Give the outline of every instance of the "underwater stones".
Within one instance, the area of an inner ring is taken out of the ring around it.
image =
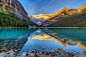
[[[11,53],[14,53],[14,51],[12,50],[8,51]]]
[[[16,57],[17,54],[15,54],[17,53],[12,50],[11,49],[8,53],[10,54],[7,54],[11,57]]]
[[[6,54],[10,54],[10,52],[6,52]]]
[[[12,50],[10,50],[10,51],[5,53],[1,53],[0,56],[7,57],[16,57],[16,53]]]
[[[14,51],[17,52],[17,50]]]
[[[16,55],[10,55],[10,57],[16,57]]]
[[[5,53],[1,53],[0,56],[5,57],[8,55]]]

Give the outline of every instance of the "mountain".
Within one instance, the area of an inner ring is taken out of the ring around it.
[[[45,22],[41,25],[44,27],[45,26],[53,27],[51,26],[56,27],[64,27],[68,26],[69,27],[74,26],[72,27],[76,26],[74,27],[79,26],[80,27],[85,26],[85,24],[83,25],[84,24],[80,22],[83,22],[84,22],[86,18],[85,16],[86,10],[86,4],[84,5],[80,8],[76,9],[69,9],[66,7],[65,7],[60,11],[58,13],[57,12],[55,16],[49,19],[47,19],[49,20]],[[70,22],[70,20],[71,20],[71,21]],[[83,20],[84,21],[82,21],[82,20]]]
[[[61,39],[58,39],[50,36],[50,35],[47,34],[44,34],[43,36],[39,36],[39,35],[37,35],[31,39],[38,39],[38,40],[53,40],[53,41],[56,41],[61,44],[62,46],[66,47],[70,45],[76,45],[82,48],[82,49],[84,49],[84,50],[86,49],[86,45],[85,46],[82,44],[82,42],[79,41],[73,41],[74,40],[66,39],[66,42],[65,39],[62,39],[62,40]],[[64,41],[65,41],[65,42]]]
[[[47,26],[51,24],[52,23],[56,22],[57,20],[54,19],[61,17],[65,16],[63,17],[66,17],[68,15],[72,15],[74,13],[79,13],[77,9],[70,9],[66,7],[65,6],[62,10],[57,13],[51,14],[45,14],[33,15],[31,15],[37,19],[44,18],[42,19],[47,20],[45,22],[41,22],[41,25],[39,26]]]
[[[0,27],[28,27],[28,25],[34,26],[33,25],[35,24],[31,23],[31,22],[29,18],[27,13],[21,4],[18,0],[0,0]]]
[[[76,9],[80,12],[83,12],[85,10],[86,13],[86,4],[84,5],[80,8]]]
[[[61,12],[69,10],[67,7],[64,7],[62,10],[57,13],[51,14],[45,14],[33,15],[29,17],[31,21],[39,26],[40,26],[45,22],[51,18],[56,16],[60,14]],[[46,25],[48,24],[43,24]]]
[[[31,15],[37,18],[35,19],[44,18],[42,19],[47,20],[52,17],[48,14],[41,14],[37,15]]]
[[[60,14],[60,13],[64,11],[68,11],[69,9],[66,7],[65,6],[62,10],[57,13],[51,14],[45,14],[33,15],[31,15],[37,18],[35,19],[44,18],[42,19],[47,20],[51,18],[51,17],[55,17],[55,16]]]
[[[60,17],[55,19],[56,21],[56,22],[49,24],[48,27],[86,27],[86,13],[80,13],[78,14],[73,14],[66,17]],[[57,22],[57,20],[58,20],[58,21]]]
[[[39,18],[35,19],[37,18],[33,16],[29,16],[31,22],[33,22],[36,26],[40,26],[47,20],[42,19],[44,18]]]
[[[0,10],[0,27],[28,27],[28,25],[29,25],[33,26],[34,24],[29,21],[25,19],[21,19],[17,17],[14,13],[7,12],[3,10]]]
[[[62,10],[57,13],[51,14],[45,14],[33,15],[31,15],[37,18],[35,19],[44,18],[42,19],[47,20],[51,18],[51,17],[55,17],[55,16],[60,14],[60,13],[64,11],[68,11],[69,9],[66,7],[65,6]]]
[[[27,12],[25,10],[21,4],[18,0],[0,0],[0,9],[4,10],[5,11],[9,11],[15,13],[17,17],[20,17],[18,18],[29,20]]]

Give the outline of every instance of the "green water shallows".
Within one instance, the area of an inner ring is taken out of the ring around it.
[[[30,34],[31,33],[35,30],[34,29],[20,28],[9,28],[11,29],[8,28],[6,29],[0,29],[0,52],[5,52],[11,50],[11,49],[14,50],[20,49],[20,51],[26,42],[28,38],[28,37]]]
[[[70,51],[76,52],[78,53],[82,51],[86,51],[86,29],[84,28],[50,28],[46,29],[48,28],[36,29],[20,28],[15,28],[13,29],[0,29],[0,52],[8,51],[12,49],[14,50],[18,49],[22,50],[19,52],[19,54],[23,52],[28,52],[32,50],[47,52],[51,50],[56,50],[57,48],[61,48],[67,51],[68,52],[72,52]]]

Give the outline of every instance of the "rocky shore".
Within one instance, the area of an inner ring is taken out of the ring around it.
[[[17,53],[12,50],[11,50],[8,52],[4,53],[0,53],[0,57],[86,57],[86,51],[80,52],[79,54],[74,52],[67,52],[63,49],[59,48],[58,49],[54,51],[55,50],[52,50],[48,52],[38,52],[34,50],[31,51],[27,53],[28,52],[24,52],[21,54],[17,55]]]

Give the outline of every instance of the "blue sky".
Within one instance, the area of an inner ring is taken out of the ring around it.
[[[27,12],[29,14],[27,15],[32,15],[45,14],[52,14],[56,13],[65,7],[68,7],[70,9],[74,9],[79,8],[83,5],[86,4],[86,0],[18,0],[23,6]]]

